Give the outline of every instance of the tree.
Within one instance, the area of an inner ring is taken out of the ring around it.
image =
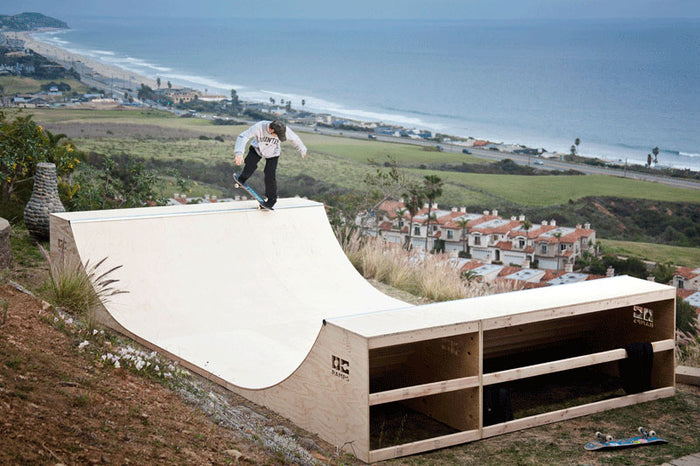
[[[155,94],[152,88],[142,83],[140,88],[138,91],[137,95],[139,99],[143,101],[148,100],[155,100]]]
[[[652,161],[652,155],[650,152],[647,157],[647,167],[651,167]]]
[[[58,177],[65,176],[73,172],[80,162],[78,156],[75,145],[68,141],[61,141],[67,137],[63,134],[55,135],[45,130],[34,122],[31,114],[25,117],[17,116],[11,121],[7,121],[4,113],[0,111],[0,185],[2,189],[2,200],[11,200],[17,189],[18,185],[33,180],[36,164],[43,162],[50,162],[55,164]]]
[[[530,221],[528,220],[524,220],[522,224],[523,229],[526,231],[526,237],[525,248],[526,250],[528,245],[529,239],[529,229],[533,228],[532,227],[532,225]]]
[[[425,198],[425,194],[421,186],[415,185],[409,186],[407,191],[404,195],[405,200],[405,205],[410,217],[408,242],[407,240],[406,249],[410,249],[412,242],[413,221],[415,216],[421,209]]]
[[[575,156],[577,151],[576,145],[572,145],[570,148],[570,154],[573,156]]]
[[[241,106],[237,93],[235,89],[231,89],[231,102],[232,108],[236,113],[240,112]]]
[[[460,227],[462,231],[463,249],[464,254],[467,255],[468,253],[468,227],[469,219],[462,217],[464,218],[459,218],[456,222]]]
[[[167,86],[169,90],[172,89],[172,85],[171,81],[168,81],[167,84]]]
[[[157,88],[159,89],[161,85],[161,78],[159,77],[157,77],[156,84],[157,84]]]
[[[67,201],[67,206],[74,210],[89,210],[119,208],[141,207],[150,203],[161,205],[165,205],[165,199],[156,191],[161,182],[160,176],[155,171],[147,169],[143,163],[131,157],[124,158],[119,162],[107,155],[103,160],[101,167],[93,167],[85,166],[72,177],[73,186],[79,187]]]
[[[271,97],[270,96],[269,100],[272,105],[275,105],[275,99]]]
[[[425,196],[428,202],[428,213],[425,249],[428,252],[428,240],[430,235],[431,217],[431,211],[433,202],[442,195],[442,190],[443,182],[440,177],[433,175],[426,175],[423,182],[424,184]]]
[[[400,208],[395,210],[395,214],[397,215],[398,221],[398,225],[399,231],[403,226],[403,219],[404,215],[409,211],[405,208]]]
[[[658,164],[658,155],[660,151],[658,147],[654,147],[652,150],[652,152],[654,155],[654,163],[657,164]]]
[[[305,99],[302,99],[301,102],[302,107],[306,106],[305,105]]]

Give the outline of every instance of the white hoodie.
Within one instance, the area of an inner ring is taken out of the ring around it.
[[[237,137],[234,149],[235,155],[243,155],[246,145],[251,138],[255,138],[251,144],[256,150],[259,155],[264,158],[271,158],[280,156],[280,141],[278,137],[269,132],[269,125],[272,121],[260,121],[243,132]],[[285,134],[287,138],[292,144],[302,155],[306,155],[307,149],[299,137],[287,126]]]

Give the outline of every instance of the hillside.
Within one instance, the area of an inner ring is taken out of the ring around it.
[[[43,28],[54,28],[65,29],[69,28],[67,23],[58,19],[46,16],[39,13],[25,12],[20,14],[10,16],[8,15],[0,15],[0,30],[19,31],[28,31]]]

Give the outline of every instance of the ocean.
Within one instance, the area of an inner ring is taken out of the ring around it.
[[[579,155],[644,165],[653,147],[659,147],[658,166],[700,170],[700,20],[441,21],[429,20],[302,20],[66,17],[71,30],[38,34],[40,39],[141,75],[228,96],[234,88],[241,99],[250,101],[289,100],[295,108],[360,120],[382,122],[463,137],[472,137],[568,153],[576,138],[580,138]]]

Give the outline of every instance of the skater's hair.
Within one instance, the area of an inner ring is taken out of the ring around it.
[[[286,140],[286,127],[285,123],[279,120],[275,120],[271,122],[269,126],[272,131],[277,135],[281,142]]]

